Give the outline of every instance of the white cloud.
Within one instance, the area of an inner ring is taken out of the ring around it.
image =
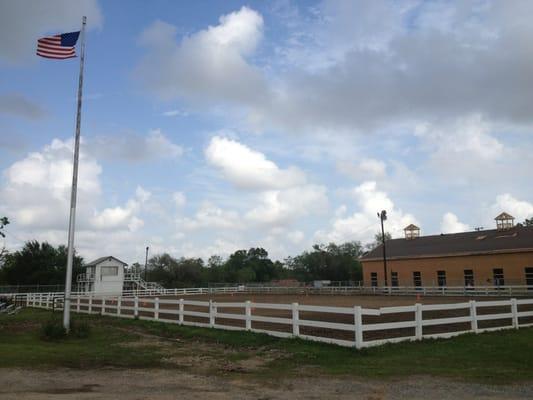
[[[174,143],[158,129],[153,129],[145,136],[129,133],[110,136],[100,136],[90,140],[87,143],[88,151],[96,157],[112,160],[121,159],[133,162],[138,162],[157,159],[175,159],[181,157],[184,151],[182,147]]]
[[[185,96],[190,100],[215,98],[220,101],[243,102],[255,97],[265,91],[263,78],[260,72],[246,62],[245,57],[253,52],[262,36],[263,19],[257,12],[247,7],[243,7],[239,10],[220,17],[219,24],[185,37],[179,43],[175,41],[176,30],[174,26],[160,21],[156,22],[142,33],[139,43],[148,49],[148,54],[137,68],[136,74],[144,83],[148,87],[159,95],[168,98],[179,96]]]
[[[373,179],[380,179],[386,177],[386,164],[382,161],[376,159],[370,158],[363,158],[362,160],[356,163],[349,161],[344,160],[337,163],[337,170],[342,173],[355,179],[360,179],[364,180]]]
[[[245,218],[251,222],[262,225],[284,226],[292,223],[296,220],[304,216],[323,213],[328,209],[328,200],[325,187],[317,185],[304,185],[283,190],[275,191],[268,191],[264,192],[259,195],[259,204],[250,210],[245,214]]]
[[[72,174],[73,141],[62,141],[55,138],[52,143],[16,162],[3,171],[4,180],[0,189],[0,214],[8,216],[11,221],[9,243],[11,248],[20,246],[24,240],[35,240],[48,241],[54,245],[65,244],[67,237],[68,220]],[[96,160],[85,152],[82,142],[80,157],[77,200],[76,225],[76,248],[84,257],[94,257],[106,254],[126,255],[139,238],[131,235],[145,224],[141,216],[143,206],[149,199],[151,194],[141,187],[136,188],[135,195],[120,206],[108,207],[99,210],[98,206],[103,200],[100,178],[103,169]]]
[[[273,162],[267,159],[265,155],[231,139],[215,136],[211,140],[205,151],[205,155],[208,162],[212,165],[220,169],[226,179],[239,188],[254,189],[263,189],[261,190],[286,188],[305,183],[305,176],[303,172],[295,167],[290,167],[286,169],[281,169]]]
[[[353,189],[352,194],[359,207],[358,211],[349,216],[339,216],[333,220],[330,230],[320,230],[315,233],[315,240],[322,242],[331,242],[340,243],[348,241],[358,240],[367,243],[373,241],[375,234],[379,232],[380,228],[380,223],[376,214],[382,210],[386,210],[388,219],[385,223],[385,230],[391,233],[393,238],[402,237],[404,228],[411,223],[418,224],[416,218],[412,215],[404,212],[396,207],[386,193],[378,190],[376,182],[372,181],[365,182]]]
[[[187,199],[184,193],[182,192],[174,192],[173,195],[173,200],[175,205],[177,209],[180,209],[184,207],[187,201]]]
[[[523,222],[527,218],[533,217],[533,203],[523,200],[519,200],[514,197],[508,193],[497,195],[495,203],[491,207],[491,216],[492,218],[490,222],[494,225],[495,223],[493,219],[502,212],[506,212],[515,217],[515,222]]]
[[[448,212],[443,215],[443,218],[441,224],[441,232],[446,234],[447,233],[457,233],[471,230],[469,226],[459,221],[458,217],[454,213]]]
[[[37,38],[47,35],[80,30],[83,15],[87,16],[87,23],[88,29],[101,26],[103,18],[97,0],[79,0],[75,2],[68,0],[51,0],[47,1],[33,0],[21,0],[17,1],[1,1],[0,6],[0,37],[4,38],[0,43],[0,59],[9,63],[19,63],[31,59],[36,60],[35,49]]]
[[[200,205],[198,210],[192,218],[187,217],[177,219],[177,225],[178,229],[192,230],[205,229],[239,230],[244,227],[240,218],[237,212],[225,210],[209,202],[205,202]]]

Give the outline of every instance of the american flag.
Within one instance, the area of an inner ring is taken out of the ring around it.
[[[75,46],[81,31],[76,32],[73,32],[50,36],[38,39],[37,50],[37,55],[42,57],[54,59],[66,59],[76,57]]]

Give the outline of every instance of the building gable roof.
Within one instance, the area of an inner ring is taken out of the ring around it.
[[[125,266],[128,265],[128,264],[120,260],[115,257],[111,256],[104,256],[106,257],[101,257],[88,263],[83,266],[87,267],[90,266],[94,266],[108,260],[112,259],[119,262]]]
[[[488,230],[426,236],[419,237],[412,239],[391,239],[386,242],[387,259],[402,258],[417,258],[477,254],[529,251],[533,251],[533,227],[518,226],[505,230]],[[382,245],[379,245],[361,258],[362,261],[377,260],[382,260]]]

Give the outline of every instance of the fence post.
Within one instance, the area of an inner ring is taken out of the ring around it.
[[[118,296],[117,301],[117,316],[121,316],[121,308],[122,296]]]
[[[355,340],[355,347],[360,350],[363,346],[363,337],[362,314],[362,310],[361,306],[354,306],[354,318]]]
[[[292,303],[292,323],[293,335],[297,337],[300,335],[299,328],[299,316],[298,303]]]
[[[209,303],[209,323],[210,327],[214,327],[215,323],[215,314],[214,307],[214,303],[210,298]]]
[[[415,333],[416,340],[422,340],[423,332],[423,328],[422,321],[423,323],[422,312],[422,304],[416,302],[415,307],[416,307],[415,312],[415,318],[416,322]]]
[[[80,313],[80,295],[77,295],[77,300],[76,309],[77,313]]]
[[[155,297],[154,302],[154,319],[157,320],[159,319],[159,297]]]
[[[139,316],[139,307],[138,296],[135,296],[134,299],[134,317],[136,320]]]
[[[182,325],[183,325],[184,319],[184,301],[182,297],[179,301],[179,316],[178,314],[179,320],[179,324]]]
[[[92,312],[92,302],[93,298],[92,293],[89,297],[88,309],[88,313],[91,314]]]
[[[102,296],[101,301],[101,308],[100,313],[102,316],[105,315],[105,308],[106,300],[104,296]]]
[[[478,328],[477,313],[476,304],[475,300],[471,300],[469,301],[470,305],[470,309],[471,325],[471,330],[476,333],[478,333]]]
[[[251,303],[248,299],[245,303],[245,307],[246,325],[246,330],[249,331],[251,330]]]
[[[513,316],[512,317],[512,323],[514,328],[517,329],[519,328],[518,311],[517,303],[517,299],[516,298],[512,298],[511,301],[511,311]]]

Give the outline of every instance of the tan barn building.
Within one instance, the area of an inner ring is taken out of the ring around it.
[[[387,274],[387,286],[431,286],[436,287],[469,286],[499,286],[522,285],[533,286],[533,226],[514,225],[514,218],[505,212],[496,217],[496,229],[426,236],[420,236],[420,229],[414,225],[410,225],[404,229],[406,238],[388,240],[386,244]],[[384,286],[384,274],[383,249],[382,244],[362,257],[364,286]]]

